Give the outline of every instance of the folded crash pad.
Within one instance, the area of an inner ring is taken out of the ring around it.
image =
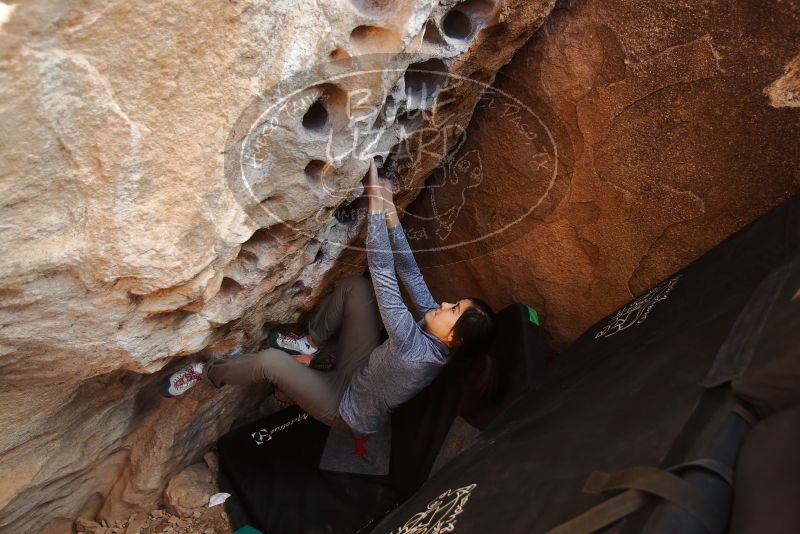
[[[448,463],[410,498],[374,528],[373,532],[545,533],[618,495],[606,490],[624,486],[625,476],[642,475],[683,491],[681,469],[663,475],[664,470],[695,459],[698,452],[717,456],[705,464],[729,472],[747,423],[725,411],[726,388],[707,390],[700,385],[748,299],[761,281],[800,250],[800,197],[794,197],[720,244],[687,267],[594,325],[573,344],[524,396],[487,426],[473,446]],[[689,532],[667,528],[653,516],[659,499],[650,499],[640,511],[617,522],[603,532]],[[730,503],[714,501],[718,513],[702,518],[716,523],[712,527],[724,529]],[[701,493],[701,499],[716,499],[693,486],[687,493]]]

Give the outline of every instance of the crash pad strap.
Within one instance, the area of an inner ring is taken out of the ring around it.
[[[735,403],[731,408],[731,412],[735,414],[745,420],[751,427],[755,425],[758,421],[758,417],[751,411],[741,404]]]
[[[734,477],[733,469],[724,463],[711,458],[702,458],[695,460],[689,461],[675,466],[669,469],[669,470],[674,472],[693,467],[698,467],[712,472],[716,474],[726,482],[729,486],[733,487]]]
[[[548,531],[547,534],[585,534],[594,532],[603,528],[640,509],[651,500],[650,496],[642,491],[634,490],[629,490],[611,498],[568,521]]]
[[[689,418],[658,466],[663,469],[676,470],[674,466],[688,457],[702,432],[707,428],[709,422],[715,413],[723,407],[730,397],[728,388],[719,387],[711,389],[706,389],[703,393]],[[638,534],[643,531],[653,509],[637,513],[626,519],[625,524],[619,530],[619,534]]]
[[[669,472],[650,467],[635,467],[612,473],[594,472],[588,479],[584,488],[584,492],[591,493],[599,493],[605,491],[628,489],[635,489],[653,494],[677,505],[700,521],[711,532],[715,532],[714,528],[719,520],[718,514],[714,514],[714,507],[695,488],[679,477]]]
[[[582,490],[587,493],[596,494],[608,491],[621,490],[628,490],[594,507],[580,515],[550,530],[547,534],[585,534],[594,532],[642,508],[650,499],[651,495],[664,499],[680,507],[700,521],[709,532],[719,531],[723,518],[709,501],[692,486],[684,480],[670,472],[650,467],[635,467],[611,473],[593,471]],[[718,474],[728,481],[733,474],[726,471],[727,466],[711,459],[701,459],[676,466],[671,469],[678,470],[690,467],[700,467]]]

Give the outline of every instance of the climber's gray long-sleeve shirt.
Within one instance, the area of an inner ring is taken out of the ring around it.
[[[389,338],[372,351],[368,361],[355,371],[339,405],[339,411],[342,418],[351,428],[361,433],[374,433],[382,427],[393,409],[414,396],[432,382],[447,362],[448,349],[440,340],[423,329],[424,320],[416,321],[404,303],[399,288],[395,268],[414,305],[422,314],[438,305],[431,295],[420,273],[401,226],[387,229],[384,214],[369,214],[368,219],[367,238],[366,243],[369,268],[380,313]]]

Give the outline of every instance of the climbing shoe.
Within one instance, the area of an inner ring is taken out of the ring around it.
[[[267,340],[270,347],[279,349],[291,355],[312,355],[317,352],[317,348],[313,347],[309,341],[307,336],[299,334],[293,331],[288,327],[278,327],[269,331],[267,335]]]
[[[201,361],[196,361],[165,377],[158,383],[158,389],[161,395],[165,397],[175,397],[183,394],[203,379],[206,363]]]

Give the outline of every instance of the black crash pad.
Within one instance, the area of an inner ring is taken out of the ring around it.
[[[480,429],[521,394],[544,363],[544,344],[539,326],[533,323],[529,307],[514,303],[498,313],[498,337],[491,351],[494,364],[487,380],[479,380],[487,370],[482,359],[465,362],[451,362],[434,382],[413,399],[398,408],[392,415],[392,437],[390,471],[386,476],[356,475],[321,471],[318,467],[329,429],[309,417],[297,407],[292,407],[232,431],[219,440],[220,486],[233,496],[225,503],[236,528],[248,523],[269,534],[290,533],[349,533],[369,530],[379,520],[417,489],[426,479],[454,418],[461,416]]]
[[[717,390],[710,394],[699,385],[753,291],[762,279],[800,250],[800,197],[794,197],[736,234],[646,294],[594,325],[565,352],[535,386],[484,430],[476,443],[443,468],[406,502],[375,527],[374,533],[405,531],[429,532],[426,527],[461,533],[542,533],[604,501],[605,497],[581,492],[591,471],[615,471],[634,466],[667,467],[686,460],[696,446],[684,431],[691,417],[694,424],[720,419],[713,410],[699,411],[701,398],[724,398]],[[646,509],[606,531],[627,533],[644,531]],[[731,439],[739,439],[742,431],[734,429]]]

